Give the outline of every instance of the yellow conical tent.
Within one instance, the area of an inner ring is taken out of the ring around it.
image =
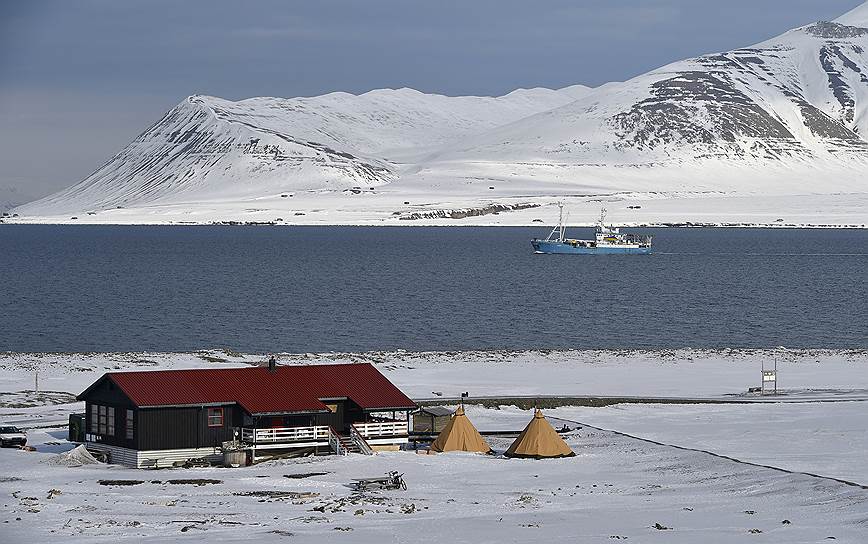
[[[431,450],[437,452],[462,451],[488,453],[492,451],[488,444],[473,425],[465,414],[463,406],[457,409],[448,423],[439,434],[431,446]]]
[[[529,458],[541,459],[546,458],[553,458],[574,456],[575,454],[547,421],[541,411],[536,409],[532,420],[504,454],[508,457]]]

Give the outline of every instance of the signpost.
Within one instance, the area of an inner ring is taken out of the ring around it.
[[[762,370],[762,394],[765,395],[768,387],[772,387],[771,393],[776,395],[777,391],[777,382],[776,370]]]
[[[775,355],[773,369],[769,370],[765,369],[763,364],[762,371],[761,394],[766,395],[768,390],[772,394],[777,395],[777,358]]]

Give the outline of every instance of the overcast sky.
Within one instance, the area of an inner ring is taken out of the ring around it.
[[[93,171],[184,97],[196,93],[235,99],[257,96],[308,96],[339,90],[357,93],[384,87],[412,87],[428,93],[500,95],[518,87],[561,87],[578,83],[592,85],[626,79],[684,57],[750,45],[809,22],[834,19],[864,0],[439,0],[435,1],[323,0],[224,1],[112,0],[46,1],[0,2],[0,203],[4,188],[15,187],[25,197],[37,197],[75,183]]]

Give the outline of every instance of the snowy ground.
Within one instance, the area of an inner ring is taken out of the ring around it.
[[[719,405],[701,404],[683,405],[639,404],[610,406],[596,409],[572,407],[549,411],[549,416],[584,422],[601,428],[612,429],[635,436],[684,447],[706,450],[754,463],[775,466],[789,470],[819,474],[868,485],[868,463],[863,456],[868,449],[868,427],[865,416],[868,405],[863,401],[827,403],[797,403]]]
[[[744,404],[625,404],[599,408],[565,407],[546,411],[553,424],[583,425],[567,437],[578,457],[550,461],[510,460],[501,457],[455,454],[426,456],[403,452],[271,462],[244,469],[184,469],[145,471],[100,465],[54,466],[50,461],[69,448],[62,423],[68,413],[81,409],[61,393],[77,393],[105,370],[236,365],[259,361],[263,357],[214,351],[188,354],[0,354],[0,421],[26,424],[35,452],[0,449],[0,534],[4,541],[64,539],[74,542],[106,541],[124,538],[153,542],[167,541],[414,542],[421,538],[460,542],[613,542],[777,542],[868,542],[868,490],[835,479],[868,484],[866,403],[868,351],[718,351],[678,350],[662,352],[625,351],[315,354],[279,356],[282,363],[369,360],[413,397],[450,396],[469,389],[473,395],[585,394],[747,399],[743,391],[755,384],[761,364],[778,357],[785,402]],[[530,419],[530,412],[507,406],[494,410],[470,405],[468,415],[482,430],[518,430]],[[390,469],[405,472],[409,490],[358,495],[346,485],[354,478],[380,475]],[[41,391],[52,390],[36,400],[30,392],[38,368]],[[492,437],[490,442],[497,452],[505,451],[512,439]],[[141,480],[137,485],[100,485],[99,480]],[[188,479],[214,479],[218,483],[168,483]],[[327,473],[303,478],[283,477],[312,472]]]

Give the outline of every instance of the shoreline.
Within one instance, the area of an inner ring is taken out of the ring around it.
[[[148,227],[153,226],[188,227],[222,227],[231,226],[254,227],[341,227],[374,228],[441,227],[456,228],[548,228],[552,226],[538,223],[528,224],[524,223],[508,224],[459,224],[418,222],[398,224],[371,223],[357,222],[342,223],[338,222],[310,223],[265,222],[255,221],[165,222],[84,222],[80,221],[70,222],[7,221],[0,219],[0,225],[17,226],[108,226],[112,227],[123,226]],[[834,229],[855,230],[868,230],[868,224],[786,224],[764,223],[696,223],[692,222],[674,223],[669,222],[653,223],[635,223],[625,222],[617,224],[619,228],[647,228],[662,229],[675,228],[698,229],[752,229],[775,230],[830,230]],[[564,226],[568,229],[594,228],[596,223],[578,223]]]
[[[564,223],[570,228],[592,227],[598,223],[602,208],[607,210],[607,223],[628,228],[753,228],[778,229],[868,229],[868,193],[800,194],[770,194],[686,192],[633,192],[598,194],[501,194],[484,197],[480,194],[385,193],[376,195],[311,192],[294,192],[253,199],[167,203],[130,207],[67,210],[31,209],[29,205],[6,211],[0,222],[10,224],[47,224],[213,226],[231,225],[258,226],[434,226],[478,227],[488,226],[552,228],[558,221],[558,203],[564,203]]]

